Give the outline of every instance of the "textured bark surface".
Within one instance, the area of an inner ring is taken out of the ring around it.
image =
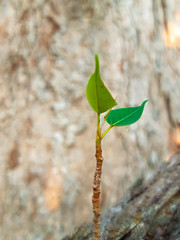
[[[93,219],[91,198],[92,194],[92,184],[95,166],[94,149],[96,118],[95,114],[88,105],[85,94],[85,89],[89,76],[94,70],[94,52],[99,53],[101,76],[121,107],[133,106],[138,105],[145,99],[150,99],[140,121],[127,128],[113,128],[103,140],[102,144],[104,161],[103,166],[102,189],[102,209],[108,209],[120,200],[124,192],[137,177],[142,176],[149,178],[161,163],[162,159],[167,160],[172,153],[180,146],[180,109],[179,105],[180,93],[180,57],[178,43],[176,48],[165,47],[164,32],[166,26],[169,22],[179,24],[180,0],[174,0],[64,0],[0,0],[0,143],[0,239],[18,239],[58,240],[77,225],[85,221],[89,222]]]
[[[110,209],[102,218],[102,239],[111,240],[176,240],[180,239],[180,151],[170,159],[167,163],[163,164],[150,181],[144,183],[142,179],[138,180],[136,184],[129,191],[119,204]],[[92,239],[92,225],[81,225],[71,237],[66,237],[62,240],[81,240]]]

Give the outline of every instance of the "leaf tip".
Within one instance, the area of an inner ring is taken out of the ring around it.
[[[98,54],[96,52],[95,54],[95,58],[98,58]]]
[[[95,72],[99,72],[99,58],[97,52],[95,55]]]
[[[143,103],[144,106],[149,100],[147,98]]]

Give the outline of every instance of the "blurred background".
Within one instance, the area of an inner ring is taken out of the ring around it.
[[[0,7],[0,240],[57,240],[62,239],[64,235],[72,232],[76,225],[92,220],[92,210],[91,201],[93,176],[95,168],[95,142],[96,115],[89,106],[85,94],[85,90],[88,79],[94,70],[94,52],[99,54],[101,75],[103,80],[119,103],[118,107],[138,106],[145,100],[149,99],[142,117],[138,122],[127,128],[113,128],[103,140],[103,153],[104,159],[102,181],[102,210],[106,210],[118,202],[126,191],[135,180],[140,177],[150,178],[160,165],[162,161],[168,161],[169,157],[180,147],[180,30],[180,0],[104,0],[100,1],[90,0],[57,0],[36,0],[32,1],[24,0],[0,0]]]

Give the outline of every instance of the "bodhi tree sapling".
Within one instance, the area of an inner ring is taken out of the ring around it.
[[[101,236],[100,227],[100,189],[102,169],[102,165],[103,161],[101,143],[102,140],[109,131],[112,128],[116,126],[126,126],[134,123],[139,120],[143,112],[145,104],[148,100],[144,101],[141,105],[136,107],[120,108],[112,110],[113,107],[117,105],[116,101],[106,87],[102,80],[100,76],[99,61],[98,56],[99,55],[95,54],[95,71],[90,77],[86,89],[86,94],[88,101],[90,105],[97,115],[97,120],[96,143],[96,155],[95,153],[96,161],[96,168],[94,176],[93,187],[93,194],[92,198],[94,218],[94,225],[93,230],[94,240],[100,240]],[[110,125],[105,132],[101,134],[102,126],[105,121]],[[107,112],[101,120],[100,116],[101,114]]]

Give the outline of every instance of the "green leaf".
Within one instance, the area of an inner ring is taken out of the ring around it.
[[[115,126],[124,126],[132,124],[139,120],[143,112],[145,104],[148,100],[147,100],[143,102],[141,106],[135,107],[121,108],[112,110],[109,114],[106,120],[110,125]]]
[[[95,54],[95,72],[90,76],[86,89],[86,95],[89,103],[92,108],[95,112],[100,114],[101,113],[105,112],[110,109],[116,105],[117,105],[116,101],[114,99],[111,94],[106,87],[101,79],[100,75],[99,66],[99,61],[98,56],[99,55]]]

